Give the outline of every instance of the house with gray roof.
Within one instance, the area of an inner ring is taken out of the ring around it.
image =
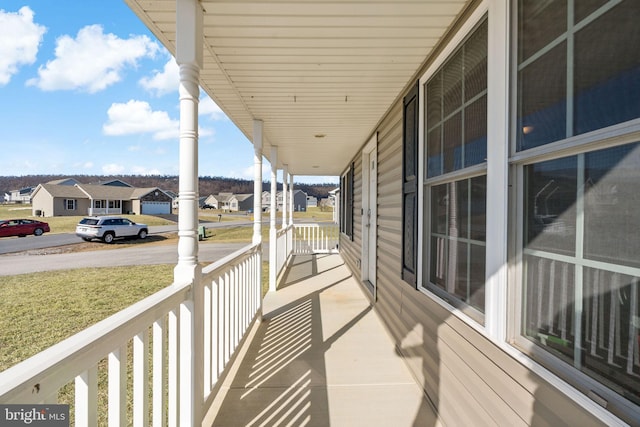
[[[170,214],[172,210],[172,197],[157,187],[149,188],[138,188],[124,185],[90,184],[74,183],[67,180],[56,181],[38,185],[32,194],[32,208],[34,216],[72,216],[118,214]]]

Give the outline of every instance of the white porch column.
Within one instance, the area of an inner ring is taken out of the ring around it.
[[[287,227],[287,212],[289,207],[287,202],[288,198],[288,189],[287,185],[288,177],[288,165],[284,164],[283,167],[283,172],[282,179],[283,183],[282,188],[283,200],[282,217],[282,221],[281,228],[283,229]]]
[[[253,120],[253,134],[254,156],[254,220],[253,245],[262,242],[262,188],[262,172],[263,122],[260,120]]]
[[[202,397],[204,392],[203,371],[204,362],[203,357],[203,308],[204,290],[200,279],[201,269],[198,264],[198,235],[197,231],[198,219],[198,128],[199,72],[202,67],[203,35],[203,13],[198,0],[176,0],[176,60],[180,68],[180,147],[178,245],[178,263],[174,271],[175,283],[193,282],[192,297],[180,305],[179,406],[179,425],[200,425],[202,418]]]
[[[289,187],[290,194],[289,201],[290,205],[289,210],[289,223],[292,227],[293,223],[294,201],[294,176],[290,174],[289,178],[290,182]]]
[[[487,103],[492,107],[488,109],[487,148],[487,206],[491,206],[491,215],[487,215],[486,232],[486,269],[485,328],[490,337],[499,342],[505,342],[507,335],[507,281],[508,252],[507,248],[508,236],[508,209],[509,177],[508,170],[509,148],[509,77],[509,24],[511,16],[508,2],[493,0],[489,2],[488,55],[488,80]]]
[[[273,146],[271,149],[271,156],[270,160],[271,166],[271,191],[270,208],[269,259],[269,292],[275,292],[276,288],[277,270],[277,234],[276,225],[277,203],[277,147]]]

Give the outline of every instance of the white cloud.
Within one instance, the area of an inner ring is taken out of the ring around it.
[[[132,169],[132,173],[138,175],[161,175],[161,173],[158,169],[150,168],[152,169],[142,166],[134,166]]]
[[[171,119],[166,111],[153,111],[148,103],[143,101],[130,100],[126,104],[120,103],[116,103],[112,104],[108,111],[108,122],[103,125],[103,131],[106,135],[117,136],[137,134],[152,134],[155,140],[175,139],[179,137],[179,121]]]
[[[179,85],[179,67],[173,58],[170,58],[168,62],[165,65],[163,71],[155,70],[152,77],[144,77],[139,82],[142,87],[149,91],[154,93],[158,96],[166,95],[166,94],[178,91]]]
[[[75,166],[82,169],[89,169],[93,168],[94,165],[93,162],[89,161],[82,163],[77,163],[73,166]]]
[[[47,28],[33,22],[34,13],[29,7],[24,6],[16,13],[7,12],[0,9],[0,49],[0,85],[4,85],[8,84],[12,76],[16,74],[20,65],[29,65],[35,62],[39,47]]]
[[[111,175],[115,175],[123,173],[125,169],[124,166],[112,163],[111,164],[107,164],[102,166],[102,171],[104,174]]]
[[[228,118],[220,108],[210,97],[205,94],[200,100],[199,105],[199,109],[198,111],[200,116],[209,116],[210,119],[215,120],[224,120]]]
[[[146,36],[135,36],[128,39],[122,39],[113,34],[104,34],[102,26],[98,25],[91,25],[80,29],[75,39],[67,35],[58,38],[55,53],[55,59],[47,62],[46,66],[38,68],[39,77],[29,80],[27,84],[36,86],[46,91],[76,89],[92,93],[96,93],[121,80],[124,69],[128,66],[135,67],[139,59],[146,57],[153,57],[159,49],[159,45]]]

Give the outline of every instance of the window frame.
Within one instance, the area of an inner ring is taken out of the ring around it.
[[[518,64],[518,6],[514,5],[510,21],[510,29],[513,40],[510,51],[510,82],[509,149],[508,168],[512,186],[508,194],[509,202],[508,212],[510,236],[508,240],[510,258],[509,269],[510,295],[508,299],[509,305],[514,308],[507,313],[509,325],[506,342],[516,350],[540,365],[564,382],[606,409],[608,413],[622,417],[627,421],[637,415],[638,405],[596,379],[527,338],[523,333],[525,288],[524,267],[525,245],[525,179],[524,172],[526,167],[546,161],[581,155],[614,147],[640,142],[640,118],[630,120],[576,135],[568,131],[564,138],[551,142],[518,151],[518,125],[519,93],[518,76],[523,64]],[[568,258],[572,269],[589,267],[590,261],[585,262],[585,257],[574,254]],[[609,3],[590,15],[589,22],[619,4]],[[574,116],[567,116],[564,123],[567,128],[573,123]],[[550,42],[540,50],[543,51],[552,45],[558,44],[556,40]],[[567,84],[568,91],[572,91],[573,81],[569,80]],[[566,30],[559,39],[566,39],[570,30]],[[589,24],[582,23],[575,28],[581,29]],[[567,63],[573,63],[573,58],[567,58]],[[534,55],[523,63],[530,63]],[[564,100],[572,105],[573,100]]]
[[[77,210],[77,199],[64,199],[64,202],[65,210],[73,211]],[[69,207],[69,203],[71,203],[71,208]]]
[[[430,190],[433,186],[465,180],[480,176],[487,176],[489,166],[487,161],[460,169],[427,178],[425,169],[426,133],[425,113],[426,107],[426,85],[441,69],[462,47],[470,38],[478,28],[486,22],[490,22],[487,2],[482,2],[433,62],[421,76],[418,83],[419,110],[418,115],[418,157],[419,161],[418,172],[418,247],[422,252],[417,261],[417,290],[428,296],[467,323],[483,332],[487,317],[487,295],[485,295],[485,312],[483,313],[465,302],[458,300],[456,296],[440,289],[429,281],[429,267],[431,252],[431,245],[429,241],[431,230],[430,212],[427,208],[430,204]],[[489,111],[487,111],[487,151],[489,144]],[[484,97],[489,95],[490,76],[488,75]],[[487,41],[487,58],[490,54],[489,44]],[[487,266],[485,257],[485,270]],[[487,32],[491,30],[489,25]]]
[[[340,222],[340,232],[346,236],[352,241],[354,240],[354,235],[353,231],[354,225],[354,163],[351,163],[348,169],[341,175],[340,196],[341,194],[340,207],[341,211]]]

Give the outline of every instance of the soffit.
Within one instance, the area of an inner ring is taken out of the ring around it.
[[[264,121],[264,155],[269,159],[271,146],[278,146],[278,165],[287,164],[289,172],[298,175],[339,175],[371,135],[384,114],[401,93],[468,2],[464,0],[309,1],[229,1],[203,0],[204,20],[204,66],[200,76],[201,86],[251,141],[254,118]],[[175,54],[175,0],[125,0],[171,53]]]

